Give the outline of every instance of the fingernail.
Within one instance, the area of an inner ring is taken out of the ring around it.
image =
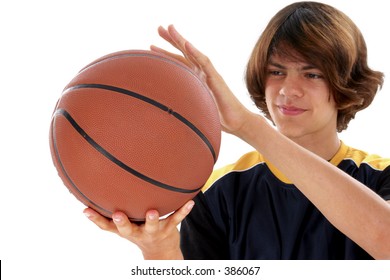
[[[188,207],[186,207],[188,211],[192,210],[193,207],[195,203],[192,201],[186,206]]]
[[[84,215],[89,219],[90,219],[94,216],[92,214],[88,212],[84,212]]]
[[[150,213],[149,215],[148,213],[148,219],[151,220],[155,220],[157,217],[158,216],[154,213]]]
[[[114,216],[113,219],[114,222],[118,223],[122,222],[122,217],[118,216]]]

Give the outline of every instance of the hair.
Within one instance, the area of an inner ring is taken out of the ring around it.
[[[338,133],[346,129],[350,120],[354,118],[356,113],[370,105],[379,89],[383,87],[384,73],[370,69],[367,64],[367,50],[365,41],[359,29],[350,18],[340,11],[328,5],[316,2],[305,1],[291,4],[279,11],[270,21],[258,40],[253,50],[247,65],[246,74],[246,83],[250,96],[258,108],[271,120],[265,99],[266,68],[271,55],[278,54],[299,57],[319,68],[324,75],[336,104],[338,110],[337,127]]]

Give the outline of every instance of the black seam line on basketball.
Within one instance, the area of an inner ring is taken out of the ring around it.
[[[108,210],[103,208],[91,200],[82,192],[81,191],[73,181],[68,174],[61,160],[61,159],[56,143],[55,130],[54,132],[55,126],[54,124],[55,120],[53,117],[52,124],[52,142],[58,162],[63,173],[72,186],[74,190],[75,190],[87,201],[96,208],[101,210],[103,212],[110,216],[112,215],[112,212]]]
[[[96,88],[106,90],[113,91],[133,97],[148,103],[172,115],[186,125],[198,135],[205,144],[206,144],[212,155],[215,164],[217,159],[215,151],[212,145],[208,139],[197,127],[184,117],[167,106],[152,99],[142,95],[126,89],[120,88],[113,86],[101,84],[79,84],[66,89],[64,93],[77,89],[84,88]]]
[[[192,190],[179,188],[171,186],[153,179],[141,173],[130,167],[118,159],[106,150],[101,146],[85,132],[67,111],[63,109],[59,109],[55,111],[55,115],[60,115],[64,116],[80,135],[100,153],[117,165],[126,171],[141,179],[154,185],[161,188],[172,191],[176,192],[185,193],[194,193],[200,190],[203,186]]]

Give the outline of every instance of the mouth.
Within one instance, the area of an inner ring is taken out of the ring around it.
[[[279,110],[283,115],[292,116],[296,116],[301,114],[307,111],[305,109],[293,106],[279,105],[277,106]]]

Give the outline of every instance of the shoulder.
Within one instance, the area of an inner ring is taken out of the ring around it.
[[[345,152],[341,161],[338,165],[340,169],[344,170],[344,171],[352,176],[380,195],[383,199],[390,200],[390,158],[383,157],[376,154],[371,154],[361,150],[354,148],[345,146]]]
[[[235,163],[227,165],[221,168],[214,170],[204,186],[202,190],[204,192],[208,190],[214,183],[230,174],[235,173],[240,173],[248,171],[256,167],[256,166],[264,164],[265,160],[263,156],[256,151],[252,151],[243,155],[242,157],[238,159]]]
[[[390,158],[383,157],[376,154],[372,154],[365,152],[365,151],[350,147],[347,147],[347,150],[345,154],[344,161],[349,161],[353,163],[358,167],[365,166],[369,168],[374,170],[381,171],[385,170],[386,168],[390,166]]]

